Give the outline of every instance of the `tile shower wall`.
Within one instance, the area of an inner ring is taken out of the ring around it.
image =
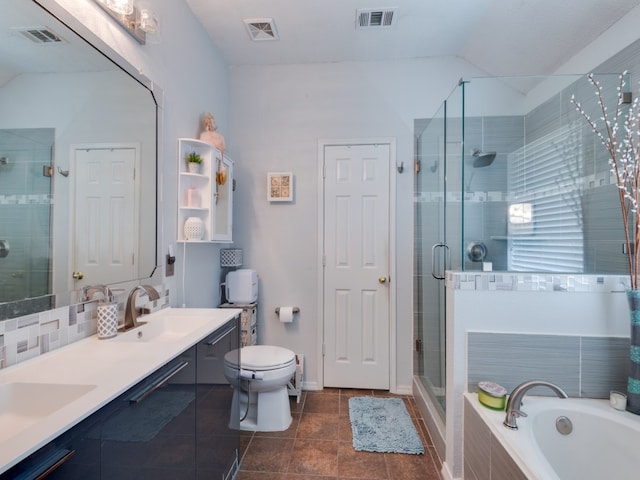
[[[91,336],[97,334],[97,302],[93,301],[86,303],[82,303],[38,313],[5,320],[0,322],[0,368],[8,367],[57,349]],[[157,290],[164,293],[159,299],[148,303],[144,306],[153,312],[168,306],[169,298],[169,291],[158,285]],[[119,312],[122,320],[126,298],[119,300]]]
[[[465,168],[465,186],[464,247],[468,246],[473,242],[483,241],[487,249],[486,262],[493,262],[493,270],[507,270],[508,264],[507,225],[506,221],[509,195],[507,190],[508,154],[524,146],[525,117],[521,116],[487,116],[465,118],[465,135],[464,144],[469,147],[465,153],[467,161]],[[486,152],[497,152],[496,158],[490,166],[482,168],[471,168],[471,149],[480,149]],[[481,264],[464,257],[464,270],[481,270]]]

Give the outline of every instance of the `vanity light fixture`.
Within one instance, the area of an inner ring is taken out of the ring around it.
[[[143,46],[147,40],[147,35],[153,35],[158,33],[159,25],[159,21],[157,16],[153,11],[138,4],[137,0],[135,5],[133,0],[96,0],[94,1]]]
[[[107,0],[103,3],[111,10],[116,13],[123,15],[131,15],[134,11],[133,0]]]

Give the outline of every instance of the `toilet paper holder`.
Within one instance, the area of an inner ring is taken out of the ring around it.
[[[300,312],[300,311],[299,307],[293,307],[293,313],[296,314]],[[280,307],[276,307],[275,310],[276,315],[279,315],[280,311]]]

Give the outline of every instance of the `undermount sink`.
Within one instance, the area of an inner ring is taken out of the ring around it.
[[[0,426],[0,442],[6,441],[40,420],[52,414],[69,403],[81,397],[96,387],[95,385],[73,384],[59,384],[14,382],[12,383],[0,384]]]
[[[210,318],[206,316],[195,316],[165,315],[146,322],[139,321],[140,326],[132,329],[111,339],[112,342],[159,342],[172,341],[189,334],[195,330],[210,322]]]

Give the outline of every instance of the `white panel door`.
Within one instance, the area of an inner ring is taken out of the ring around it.
[[[389,167],[390,145],[327,145],[324,151],[324,297],[324,386],[381,389],[389,389]]]
[[[74,150],[75,208],[75,227],[74,272],[82,272],[83,278],[75,280],[75,288],[81,288],[87,285],[116,283],[125,279],[137,279],[136,266],[137,259],[136,248],[138,240],[135,220],[137,213],[134,195],[135,169],[137,152],[135,148],[84,148]]]

